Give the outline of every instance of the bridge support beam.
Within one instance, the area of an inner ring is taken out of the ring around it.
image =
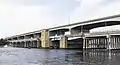
[[[107,49],[112,49],[112,45],[111,47],[112,43],[112,41],[113,39],[113,42],[115,42],[115,38],[112,39],[111,37],[109,34],[107,37]],[[114,43],[113,43],[113,44],[114,44]]]
[[[41,43],[40,40],[37,40],[36,44],[37,42],[37,48],[40,48],[41,47]]]
[[[89,46],[88,47],[89,43],[89,39],[87,38],[83,38],[83,49],[87,49]]]
[[[27,48],[27,44],[24,40],[24,47]]]
[[[65,37],[61,37],[60,42],[60,48],[65,48],[63,49],[68,48],[68,44],[67,43],[68,39],[65,35]]]
[[[51,39],[49,39],[50,47],[53,47],[53,44]]]
[[[47,30],[42,30],[41,37],[41,47],[44,48],[50,48],[50,44],[49,40],[50,42],[49,37],[49,30],[45,29]]]

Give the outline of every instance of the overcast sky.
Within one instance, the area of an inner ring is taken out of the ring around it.
[[[8,37],[14,35],[23,33],[32,31],[39,30],[45,28],[53,27],[61,25],[69,24],[70,23],[74,23],[86,20],[102,17],[112,15],[119,14],[120,10],[120,0],[0,0],[0,37]]]

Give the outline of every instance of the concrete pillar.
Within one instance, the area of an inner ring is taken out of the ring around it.
[[[33,41],[32,46],[33,44],[33,48],[37,48],[37,41]]]
[[[25,42],[23,42],[23,48],[25,48]]]
[[[18,47],[20,47],[20,42],[18,42]]]
[[[21,42],[22,46],[23,49],[24,45],[23,44],[25,43]]]
[[[83,49],[87,49],[89,47],[89,43],[92,43],[92,40],[90,40],[87,38],[83,38]]]
[[[65,48],[63,49],[68,48],[68,44],[67,43],[68,39],[65,35],[65,37],[61,37],[60,42],[60,48]]]
[[[96,37],[96,41],[94,45],[94,48],[97,48],[96,44],[97,46],[98,44],[98,39]]]
[[[119,38],[118,41],[119,41],[118,44],[120,50],[120,37],[118,37]]]
[[[89,48],[89,38],[86,38],[86,48]]]
[[[15,47],[14,41],[13,43],[12,41],[13,47]]]
[[[94,37],[93,39],[92,48],[94,48],[95,41]]]
[[[16,47],[18,47],[18,42],[16,42]]]
[[[15,41],[14,43],[14,47],[16,47],[17,46]]]
[[[49,48],[50,47],[49,38],[49,30],[45,29],[46,30],[42,30],[41,35],[41,47],[44,48]]]
[[[30,43],[30,46],[32,49],[34,45],[33,46],[33,41],[30,41],[31,45]]]
[[[91,49],[94,42],[94,39],[89,40],[91,41],[91,43],[90,47]]]
[[[96,48],[98,48],[99,42],[99,38],[97,38]]]
[[[114,49],[116,49],[116,38],[114,36]]]
[[[87,38],[83,37],[83,49],[86,49],[86,39]]]
[[[95,40],[95,38],[93,42],[93,47],[91,48],[94,48]]]
[[[95,47],[99,48],[99,37],[97,40],[97,46]]]
[[[29,45],[32,49],[33,44],[32,46],[33,42],[34,41],[30,41],[29,44]]]
[[[20,42],[18,43],[20,48],[22,47],[21,43]]]
[[[89,39],[90,46],[88,47],[91,48],[92,48],[93,39]],[[86,46],[87,48],[87,43]]]
[[[19,47],[22,48],[22,42],[19,42]]]
[[[50,45],[51,48],[53,46],[52,39],[48,39],[51,41],[49,41]]]
[[[14,47],[13,44],[13,42],[10,42],[10,46],[13,47]]]
[[[23,47],[23,42],[21,42],[21,46],[23,49],[24,45]]]
[[[96,46],[95,46],[97,43],[97,39],[95,39],[94,48],[96,48]]]
[[[118,42],[119,44],[119,38],[117,36],[117,49],[119,49]]]
[[[35,47],[36,49],[37,47],[37,41],[34,41]]]
[[[28,42],[26,40],[26,45],[28,49]]]
[[[104,48],[105,46],[106,40],[107,39],[103,38],[104,42],[102,43],[101,48]]]
[[[13,42],[13,47],[15,47],[15,42]]]
[[[17,42],[15,42],[15,47],[17,47]]]
[[[28,42],[26,40],[25,44],[26,42],[26,49],[28,46]]]
[[[17,47],[16,41],[15,43],[14,41],[15,47]]]
[[[95,38],[93,42],[92,48],[94,48],[95,40]]]
[[[111,48],[114,48],[114,37],[111,37]]]
[[[36,44],[37,42],[37,48],[40,48],[41,46],[41,41],[39,40],[37,40]]]
[[[106,48],[107,44],[107,39],[105,38],[104,48]]]
[[[18,42],[16,42],[16,47],[18,47]]]
[[[32,41],[32,47],[35,48],[35,43],[36,42]]]
[[[117,36],[117,44],[116,42],[117,46],[117,50],[119,48],[118,45],[118,41],[119,41]]]
[[[112,49],[111,46],[111,36],[109,35],[107,35],[107,49]]]
[[[118,49],[118,37],[116,37],[116,49]]]
[[[115,36],[115,48],[113,49],[117,49],[117,38]]]
[[[21,43],[19,41],[18,43],[18,47],[21,47]]]
[[[28,47],[26,46],[26,42],[24,42],[24,48]]]
[[[120,38],[118,36],[118,49],[120,49]]]

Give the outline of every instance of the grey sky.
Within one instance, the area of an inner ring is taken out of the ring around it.
[[[120,1],[118,0],[0,0],[0,31],[1,29],[0,35],[1,37],[5,37],[10,36],[27,32],[38,30],[44,28],[52,27],[60,25],[64,25],[66,24],[78,22],[90,19],[97,18],[101,17],[106,16],[117,14],[120,12],[120,9],[117,7],[120,7]]]

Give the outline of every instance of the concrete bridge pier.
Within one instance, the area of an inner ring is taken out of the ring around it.
[[[25,48],[25,42],[23,40],[22,44],[22,48]]]
[[[41,48],[41,41],[39,40],[37,40],[36,44],[37,42],[37,48]]]
[[[52,39],[48,39],[51,41],[49,41],[50,45],[50,47],[53,47],[53,44]]]
[[[33,41],[30,41],[30,46],[32,49],[34,45]]]
[[[44,48],[50,48],[50,43],[49,34],[49,30],[45,29],[46,30],[42,30],[41,35],[41,47]]]
[[[37,48],[37,41],[31,41],[31,47],[33,48]]]
[[[29,42],[27,40],[26,42],[26,48],[30,47],[29,46]]]
[[[24,48],[28,47],[27,46],[26,42],[24,40]]]
[[[61,37],[60,42],[60,48],[64,48],[62,49],[68,48],[68,42],[67,44],[68,39],[65,35],[64,37]]]
[[[32,45],[31,43],[32,47],[32,48],[36,48],[37,44],[35,41],[31,41]]]

